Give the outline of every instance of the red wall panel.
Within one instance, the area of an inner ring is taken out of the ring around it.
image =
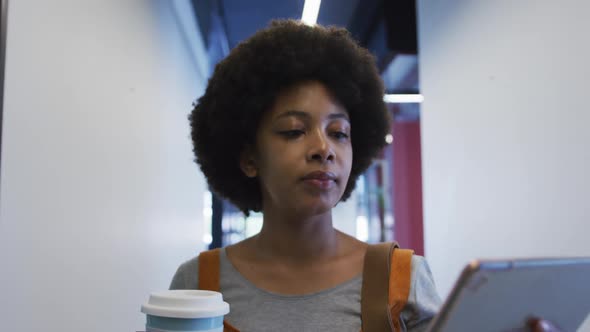
[[[395,239],[399,242],[401,247],[415,250],[416,254],[424,255],[423,224],[422,193],[421,151],[420,138],[420,122],[395,122],[393,126],[393,165],[392,169],[393,175],[393,193],[394,235]]]

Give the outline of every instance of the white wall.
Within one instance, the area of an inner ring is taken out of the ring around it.
[[[175,18],[181,16],[173,10],[185,8],[188,1],[109,0],[105,1],[50,1],[10,0],[8,31],[1,179],[0,260],[0,319],[3,331],[142,331],[145,318],[139,311],[150,291],[167,288],[177,265],[201,249],[203,179],[192,159],[187,120],[192,101],[203,92],[206,64],[201,63],[202,47],[196,30],[181,32]]]
[[[425,249],[441,293],[447,295],[462,266],[475,257],[549,256],[590,256],[588,233],[590,218],[590,166],[588,92],[590,84],[590,45],[588,41],[590,1],[569,1],[565,4],[553,1],[419,1],[420,85],[426,100],[422,106],[422,131],[425,225]]]

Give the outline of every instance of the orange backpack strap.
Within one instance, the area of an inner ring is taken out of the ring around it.
[[[362,332],[375,332],[390,331],[388,303],[388,292],[384,291],[388,287],[389,261],[389,256],[392,244],[387,243],[379,243],[381,244],[370,245],[367,249],[364,260],[361,296],[361,310]]]
[[[398,249],[392,250],[390,265],[389,286],[389,302],[390,315],[393,331],[401,331],[401,317],[400,315],[407,302],[409,295],[411,284],[411,263],[413,254],[414,254],[413,250],[396,248]]]
[[[224,327],[223,332],[241,332],[236,328],[234,327],[226,321],[224,319],[223,325]]]
[[[198,280],[198,289],[215,291],[220,292],[220,248],[211,250],[202,252],[199,255],[198,263],[199,267]],[[223,324],[224,326],[223,332],[239,332],[239,330],[224,320]]]
[[[219,283],[220,275],[220,248],[202,252],[199,255],[198,263],[199,267],[198,280],[198,289],[204,290],[219,291],[220,289]]]
[[[400,314],[407,301],[411,282],[411,259],[414,251],[399,249],[399,244],[394,243],[382,243],[368,246],[365,258],[363,272],[363,280],[361,296],[361,308],[362,332],[401,331]]]

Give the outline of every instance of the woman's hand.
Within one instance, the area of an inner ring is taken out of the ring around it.
[[[527,325],[529,326],[531,332],[561,332],[561,330],[555,326],[555,325],[548,321],[540,318],[534,318],[529,320]]]

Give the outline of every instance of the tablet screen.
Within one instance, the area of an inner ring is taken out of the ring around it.
[[[497,261],[475,261],[466,267],[439,313],[431,323],[431,331],[449,332],[466,331],[496,332],[501,331],[526,331],[526,321],[533,317],[541,317],[552,322],[564,331],[576,331],[590,313],[590,258],[570,258],[568,259],[528,259]]]

